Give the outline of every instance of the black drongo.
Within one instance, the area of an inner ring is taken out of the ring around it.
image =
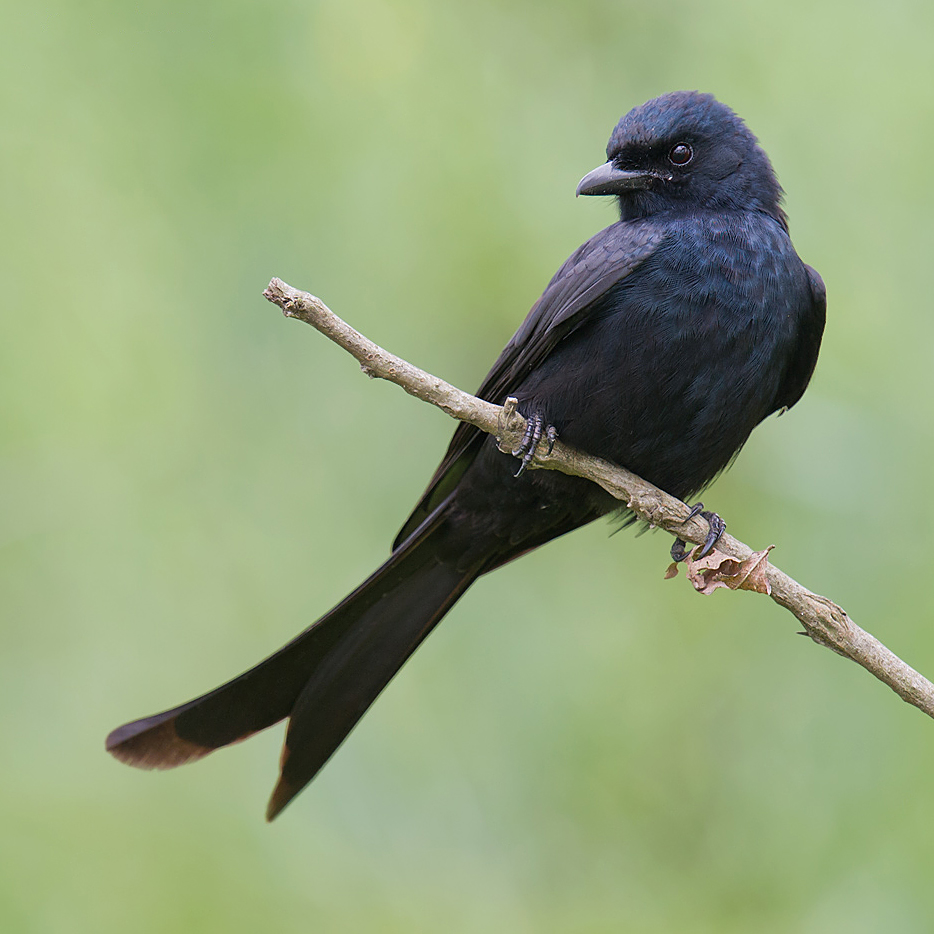
[[[608,161],[581,180],[577,194],[616,196],[621,218],[578,248],[556,274],[486,376],[477,395],[498,404],[513,395],[542,442],[556,434],[571,447],[619,463],[683,500],[701,490],[728,465],[756,425],[771,413],[794,405],[804,392],[817,359],[825,318],[825,291],[819,275],[799,259],[790,241],[778,183],[765,153],[739,117],[708,94],[677,91],[649,101],[621,118],[607,145]],[[270,820],[313,778],[413,651],[479,575],[621,506],[591,482],[547,470],[525,471],[481,431],[461,423],[425,492],[394,542],[390,558],[349,596],[276,653],[222,687],[179,707],[121,726],[107,738],[107,747],[119,760],[143,768],[174,768],[289,717],[279,779],[266,812]]]

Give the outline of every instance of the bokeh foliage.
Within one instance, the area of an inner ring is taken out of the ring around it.
[[[610,204],[573,199],[574,184],[595,164],[620,113],[665,89],[710,89],[750,121],[780,172],[798,251],[824,274],[831,301],[825,348],[813,386],[797,410],[762,426],[707,499],[752,546],[777,542],[776,563],[837,601],[911,663],[933,674],[930,465],[934,459],[934,321],[930,286],[934,190],[927,177],[934,138],[934,8],[929,3],[581,2],[379,0],[5,3],[1,35],[0,259],[0,589],[1,599],[0,931],[10,932],[610,932],[928,932],[933,915],[934,725],[853,666],[793,635],[795,621],[765,600],[741,593],[697,598],[683,582],[662,582],[669,540],[590,527],[480,582],[417,655],[313,786],[270,829],[260,820],[282,736],[278,729],[178,773],[142,774],[119,766],[102,753],[103,734],[122,720],[183,700],[239,671],[311,621],[374,568],[438,459],[453,425],[395,389],[363,379],[349,358],[260,298],[272,274],[316,292],[372,339],[470,390],[559,263],[581,240],[613,219]]]

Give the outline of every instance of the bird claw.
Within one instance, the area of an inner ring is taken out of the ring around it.
[[[713,512],[701,511],[700,515],[708,521],[709,529],[709,533],[699,554],[698,559],[706,557],[713,549],[726,529],[726,523],[719,515]]]
[[[670,554],[672,559],[675,563],[679,563],[685,560],[688,556],[689,552],[683,539],[679,538],[675,540],[670,549]]]
[[[708,522],[709,532],[702,547],[694,560],[700,560],[710,554],[716,544],[726,529],[726,523],[719,515],[713,512],[703,510],[703,503],[699,502],[693,506],[684,521],[686,522],[698,515],[702,516]],[[684,540],[677,538],[671,547],[670,553],[674,562],[678,563],[686,559],[690,552]]]
[[[535,414],[528,419],[525,433],[518,447],[511,452],[515,456],[521,458],[521,463],[515,477],[519,477],[524,473],[536,454],[544,438],[547,443],[546,454],[551,454],[558,436],[557,431],[551,424],[546,426],[541,415]]]

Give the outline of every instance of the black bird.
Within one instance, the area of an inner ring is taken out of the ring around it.
[[[532,428],[518,463],[478,429],[461,423],[426,491],[398,535],[387,562],[336,607],[274,654],[234,680],[184,705],[125,725],[110,733],[106,748],[123,762],[142,768],[172,768],[289,718],[279,778],[266,811],[270,821],[313,778],[409,656],[478,576],[621,506],[591,482],[547,470],[523,471],[536,444],[558,435],[573,447],[625,466],[682,500],[697,494],[729,464],[760,420],[799,401],[815,367],[825,320],[825,290],[819,275],[799,259],[790,241],[781,190],[768,158],[739,116],[708,94],[675,91],[636,107],[618,122],[607,147],[608,161],[579,182],[578,195],[615,195],[621,219],[585,242],[560,268],[483,381],[477,395],[498,404],[513,395]],[[711,540],[720,527],[711,521]]]

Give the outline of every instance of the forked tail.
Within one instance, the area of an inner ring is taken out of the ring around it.
[[[168,769],[202,757],[216,749],[242,740],[289,716],[290,720],[281,761],[280,776],[269,803],[266,818],[271,821],[308,782],[314,777],[401,666],[476,577],[480,570],[463,571],[437,560],[431,531],[397,550],[382,567],[337,606],[277,652],[233,680],[181,706],[120,726],[107,737],[106,747],[118,760],[143,769]]]

